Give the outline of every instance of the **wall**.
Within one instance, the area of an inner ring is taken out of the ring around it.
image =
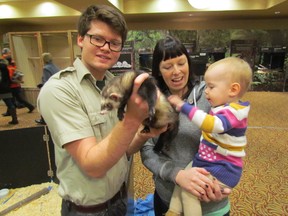
[[[177,22],[173,21],[159,22],[156,21],[152,23],[139,22],[135,23],[127,23],[130,30],[156,29],[178,29],[189,30],[212,29],[267,29],[288,29],[288,19],[282,19],[271,19],[249,20],[250,19],[237,20],[232,19],[226,20],[212,20],[204,21],[182,20]],[[277,22],[277,25],[274,23]]]
[[[198,21],[188,20],[172,21],[166,22],[168,21],[159,22],[155,21],[150,23],[146,23],[144,19],[143,22],[127,22],[130,31],[131,30],[158,29],[179,29],[188,30],[195,29],[193,30],[202,29],[254,29],[283,29],[288,28],[288,18],[279,18],[277,19],[264,19],[248,20],[250,19],[236,20],[231,19],[229,20]],[[77,18],[75,18],[73,22],[68,22],[64,24],[60,25],[30,25],[2,25],[0,31],[1,35],[8,32],[29,31],[43,31],[66,30],[73,30],[77,29]],[[277,25],[274,24],[277,22]]]

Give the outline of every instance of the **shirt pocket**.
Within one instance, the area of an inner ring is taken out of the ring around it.
[[[106,135],[109,131],[105,130],[107,122],[107,117],[104,115],[100,115],[102,114],[94,112],[92,113],[88,113],[89,118],[93,129],[94,134],[97,140],[98,141],[102,140]]]

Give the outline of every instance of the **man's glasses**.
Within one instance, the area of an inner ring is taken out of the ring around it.
[[[105,46],[106,42],[108,45],[110,50],[116,52],[120,52],[122,49],[122,43],[121,43],[117,41],[107,41],[103,38],[100,36],[96,35],[86,34],[86,36],[90,37],[90,43],[95,46],[100,48],[104,46]]]

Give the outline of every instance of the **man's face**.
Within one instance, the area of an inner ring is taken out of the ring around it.
[[[84,64],[89,70],[93,75],[96,78],[102,79],[104,74],[106,70],[111,68],[114,64],[115,65],[120,56],[120,52],[115,52],[110,50],[108,43],[107,43],[102,47],[98,47],[90,43],[90,36],[87,35],[82,37],[78,36],[78,44],[82,50],[82,59],[81,59]],[[122,44],[122,39],[120,35],[111,29],[111,27],[104,22],[95,20],[91,22],[91,27],[87,34],[92,35],[96,35],[102,38],[108,42],[120,43]]]

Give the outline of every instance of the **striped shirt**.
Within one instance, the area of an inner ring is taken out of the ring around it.
[[[235,187],[239,181],[242,173],[243,162],[242,159],[245,155],[244,147],[246,146],[247,142],[245,134],[247,127],[247,120],[250,107],[250,102],[240,102],[238,103],[232,103],[217,107],[211,109],[210,113],[208,114],[194,106],[186,103],[181,107],[181,112],[187,115],[188,118],[202,130],[201,142],[200,143],[199,150],[193,161],[193,167],[200,167],[204,168],[220,181],[230,187]]]

